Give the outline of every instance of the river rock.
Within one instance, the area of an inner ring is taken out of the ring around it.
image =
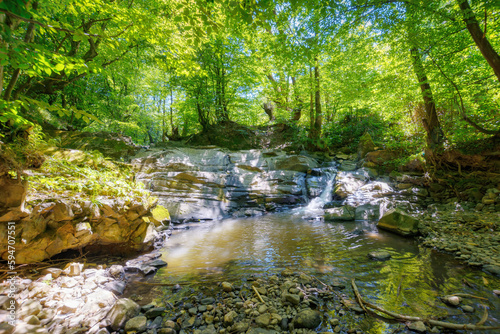
[[[345,172],[339,172],[336,177],[336,182],[334,191],[335,195],[341,199],[345,199],[348,196],[352,194],[362,186],[364,185],[364,181],[357,178],[353,173]]]
[[[231,332],[238,333],[242,333],[247,331],[249,327],[250,324],[246,321],[242,321],[234,324],[231,328]]]
[[[164,307],[153,307],[145,312],[145,316],[149,319],[152,319],[163,315],[166,310],[166,308]]]
[[[262,314],[255,319],[256,324],[261,327],[265,327],[269,326],[271,319],[271,315],[268,313],[264,313],[266,314]]]
[[[317,328],[320,324],[321,322],[321,318],[319,312],[316,311],[311,309],[306,309],[297,314],[294,318],[292,323],[293,323],[294,328],[302,328],[313,329]]]
[[[441,300],[448,305],[456,307],[457,306],[461,303],[462,299],[460,297],[456,296],[447,295],[449,296],[442,297]]]
[[[369,257],[375,260],[383,261],[387,260],[391,258],[391,254],[389,252],[382,250],[376,250],[378,251],[373,251],[368,254]]]
[[[224,292],[231,292],[233,289],[233,287],[231,283],[227,282],[222,282],[222,288]]]
[[[376,220],[380,218],[380,206],[379,204],[375,204],[367,203],[368,204],[361,205],[355,208],[355,220]]]
[[[298,305],[300,302],[300,296],[296,294],[285,293],[281,296],[288,302],[289,302],[294,305]]]
[[[419,230],[418,229],[419,222],[418,220],[399,209],[393,209],[386,212],[380,219],[377,225],[379,228],[383,229],[405,236],[410,236],[418,234]]]
[[[261,328],[252,328],[247,331],[247,334],[277,334],[280,333],[274,330]]]
[[[424,332],[426,331],[426,327],[424,323],[421,321],[415,321],[417,322],[412,322],[408,324],[408,328],[411,330],[418,332]]]
[[[110,327],[114,330],[118,330],[122,328],[129,319],[135,317],[139,313],[140,307],[137,303],[127,298],[123,298],[118,300],[117,300],[109,312],[107,318],[110,322]]]
[[[128,320],[125,325],[125,331],[128,332],[132,332],[130,331],[137,332],[141,332],[145,330],[146,330],[147,324],[147,318],[144,316],[138,316]]]
[[[349,206],[344,206],[342,207],[326,209],[324,215],[325,222],[326,221],[351,221],[355,219],[355,209]]]

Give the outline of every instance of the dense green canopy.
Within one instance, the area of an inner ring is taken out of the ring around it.
[[[402,0],[292,1],[272,0],[77,0],[11,0],[0,2],[0,119],[3,138],[35,121],[45,128],[74,129],[86,131],[112,131],[131,136],[138,143],[157,143],[180,138],[231,121],[250,126],[285,123],[297,129],[297,139],[307,147],[325,149],[357,144],[357,138],[368,130],[377,144],[415,154],[425,146],[434,149],[453,147],[498,134],[500,126],[500,4],[494,0]]]

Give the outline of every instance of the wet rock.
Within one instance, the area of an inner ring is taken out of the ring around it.
[[[417,322],[412,322],[408,324],[408,328],[411,330],[418,332],[424,332],[426,331],[426,327],[424,323],[421,321],[415,321]]]
[[[274,330],[261,328],[260,328],[252,328],[246,332],[248,333],[246,334],[277,334],[280,333]]]
[[[461,307],[463,311],[469,313],[473,313],[475,311],[474,307],[468,305],[464,305]]]
[[[224,292],[231,292],[233,289],[233,287],[231,283],[227,282],[222,282],[222,284],[221,285]]]
[[[348,198],[347,197],[357,191],[360,187],[364,185],[364,181],[358,179],[352,173],[346,172],[339,172],[336,177],[336,183],[334,191],[335,195],[342,199]]]
[[[351,221],[355,219],[355,209],[351,207],[347,206],[343,206],[343,207],[327,209],[325,211],[324,217],[325,221]]]
[[[120,265],[112,265],[109,269],[109,273],[112,277],[117,278],[118,278],[122,277],[125,273],[124,267]]]
[[[249,327],[249,323],[246,321],[242,321],[234,324],[231,328],[231,332],[238,333],[242,333],[247,331]]]
[[[163,315],[166,310],[166,308],[164,307],[155,307],[150,309],[145,312],[145,316],[149,319],[152,319]]]
[[[234,321],[235,319],[238,315],[235,311],[231,310],[231,311],[225,314],[224,317],[224,323],[227,325],[231,325]]]
[[[260,327],[265,327],[269,326],[271,319],[271,315],[268,313],[266,313],[259,316],[255,319],[256,324]]]
[[[355,208],[355,219],[358,220],[376,220],[380,218],[380,205],[378,204],[372,204],[368,203],[368,204],[361,205]]]
[[[109,312],[107,318],[110,322],[110,327],[114,330],[118,330],[122,328],[125,324],[127,320],[131,318],[136,316],[139,312],[140,306],[133,301],[127,298],[123,298],[118,300],[117,300]]]
[[[447,295],[449,296],[442,297],[441,300],[448,305],[456,307],[457,306],[461,303],[462,299],[460,297],[456,296]]]
[[[282,295],[285,300],[290,303],[294,305],[298,305],[300,302],[300,296],[296,294],[295,294],[286,293]]]
[[[297,314],[294,318],[292,322],[294,326],[294,328],[302,328],[313,329],[317,328],[320,324],[321,322],[321,318],[319,312],[316,311],[311,309],[306,309]]]
[[[373,251],[368,254],[368,256],[372,259],[382,261],[388,260],[391,258],[391,254],[389,252],[382,250],[376,250],[378,251]]]
[[[406,236],[410,236],[415,235],[419,232],[418,227],[419,222],[418,220],[399,209],[392,209],[385,213],[380,219],[377,225],[378,227],[401,235]]]
[[[31,325],[40,325],[40,319],[36,316],[32,315],[27,317],[23,320],[28,324]]]
[[[123,294],[124,291],[126,286],[125,282],[121,281],[111,281],[113,282],[106,283],[104,286],[104,288],[115,293],[116,295],[120,295]]]
[[[484,270],[495,275],[500,276],[500,266],[489,264],[483,266],[483,270]]]
[[[164,261],[160,259],[157,259],[147,263],[147,265],[155,267],[163,267],[168,265],[167,262]]]
[[[206,305],[213,304],[215,303],[215,299],[212,297],[206,297],[208,298],[204,298],[200,300],[200,302],[202,305]]]
[[[147,329],[147,318],[144,316],[138,316],[128,320],[125,325],[125,331],[128,332],[141,332]]]

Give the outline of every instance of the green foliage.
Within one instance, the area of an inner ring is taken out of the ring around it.
[[[57,194],[62,197],[67,197],[82,201],[89,200],[98,205],[102,197],[121,198],[129,202],[133,200],[142,201],[149,196],[149,192],[145,190],[143,184],[134,182],[131,167],[125,164],[113,162],[106,158],[99,151],[88,152],[72,150],[58,150],[50,149],[46,152],[51,154],[46,160],[41,169],[31,174],[28,179],[34,199]]]
[[[384,121],[378,114],[364,110],[356,110],[356,112],[344,114],[338,122],[333,122],[326,125],[324,135],[328,147],[332,149],[337,149],[345,147],[348,147],[351,152],[355,152],[360,139],[365,132],[370,133],[375,143],[380,145],[384,137],[384,130],[386,126]]]

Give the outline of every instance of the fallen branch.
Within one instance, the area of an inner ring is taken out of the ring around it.
[[[464,297],[469,298],[473,298],[483,300],[487,300],[487,298],[480,297],[468,294],[458,293],[456,294],[452,294],[452,296]]]
[[[481,319],[477,324],[476,322],[476,326],[481,326],[485,323],[488,318],[488,313],[487,308],[486,306],[481,304],[481,305],[484,309],[484,311],[483,315]]]
[[[258,297],[260,301],[264,304],[265,304],[265,303],[260,294],[255,287],[255,286],[252,285],[252,288]]]
[[[361,307],[365,312],[365,313],[369,313],[368,312],[365,307],[363,302],[356,285],[355,286],[354,280],[353,278],[351,282],[352,284],[353,290],[355,294],[357,300]]]
[[[500,329],[500,326],[482,326],[481,320],[478,324],[457,324],[429,319],[418,317],[404,315],[393,312],[386,310],[379,306],[366,301],[359,295],[361,302],[366,306],[370,308],[378,311],[391,317],[396,320],[403,321],[413,321],[411,322],[421,321],[429,324],[433,326],[440,326],[444,328],[450,329],[461,330],[491,330]],[[353,288],[356,287],[357,288],[353,278],[352,282]]]

